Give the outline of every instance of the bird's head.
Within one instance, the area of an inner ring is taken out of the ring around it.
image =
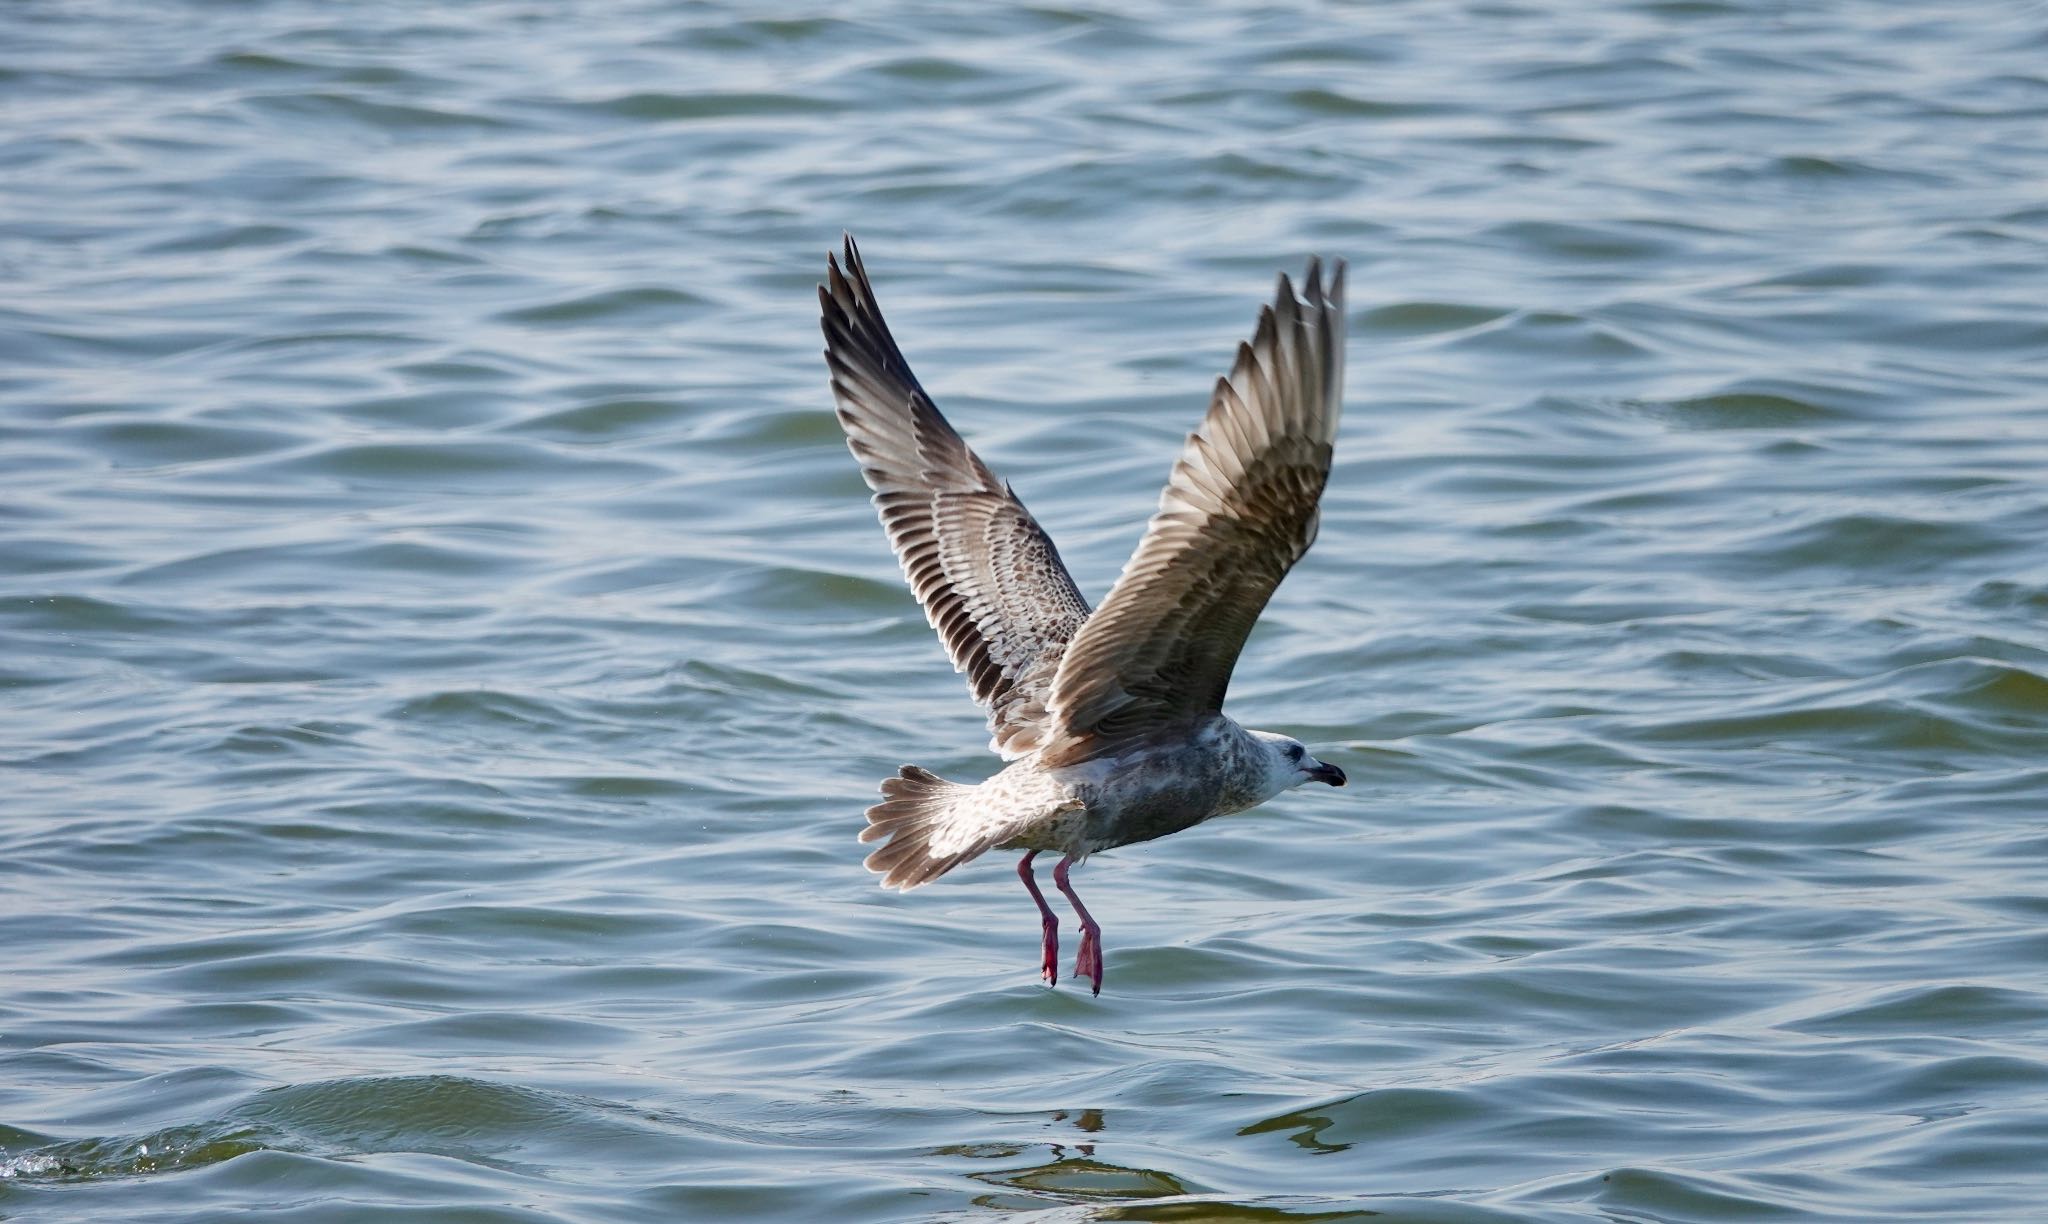
[[[1345,786],[1347,779],[1344,771],[1337,766],[1319,761],[1309,754],[1301,741],[1277,733],[1253,731],[1252,736],[1264,749],[1267,756],[1267,779],[1268,797],[1312,780],[1335,787]]]

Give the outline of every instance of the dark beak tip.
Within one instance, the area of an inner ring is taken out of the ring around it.
[[[1318,768],[1312,776],[1321,781],[1333,787],[1343,787],[1347,781],[1347,776],[1341,768],[1327,763],[1320,763]]]

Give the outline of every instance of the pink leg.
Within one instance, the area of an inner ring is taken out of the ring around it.
[[[1055,867],[1054,878],[1057,886],[1073,906],[1081,921],[1082,940],[1075,967],[1075,977],[1090,977],[1094,993],[1099,996],[1104,970],[1100,946],[1100,926],[1090,915],[1070,885],[1067,875],[1074,859],[1068,855]]]
[[[1058,920],[1045,900],[1035,878],[1032,863],[1038,851],[1027,852],[1018,865],[1017,872],[1032,896],[1041,914],[1043,935],[1042,978],[1049,987],[1057,984],[1058,934]]]

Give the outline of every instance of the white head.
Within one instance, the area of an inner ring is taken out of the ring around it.
[[[1303,743],[1285,735],[1262,731],[1249,731],[1250,736],[1265,750],[1266,776],[1260,801],[1307,782],[1316,781],[1335,787],[1345,786],[1347,779],[1344,771],[1337,766],[1321,762],[1309,755]]]

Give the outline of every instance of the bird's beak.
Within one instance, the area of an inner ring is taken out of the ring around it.
[[[1314,767],[1306,771],[1310,779],[1326,783],[1333,787],[1341,787],[1346,784],[1347,778],[1343,770],[1332,764],[1317,762]]]

